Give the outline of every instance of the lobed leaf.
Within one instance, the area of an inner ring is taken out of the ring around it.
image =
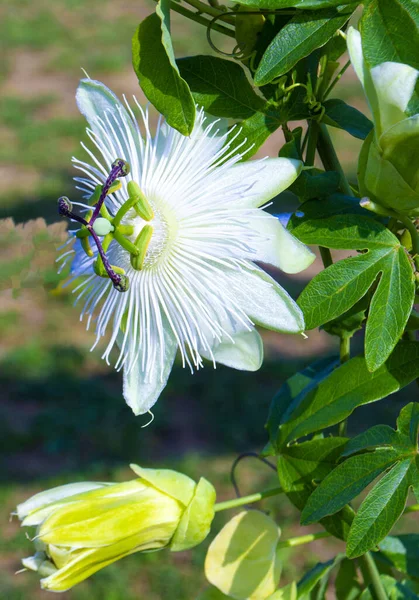
[[[348,214],[340,214],[329,217],[316,219],[306,215],[302,220],[294,216],[290,224],[290,228],[294,235],[307,244],[314,244],[334,248],[358,250],[368,250],[360,255],[342,260],[332,265],[317,275],[306,287],[298,299],[298,303],[303,311],[307,328],[311,329],[332,320],[348,310],[367,293],[373,284],[377,283],[372,299],[366,328],[365,353],[368,369],[373,371],[379,368],[387,359],[402,335],[413,305],[415,291],[414,274],[409,257],[397,238],[379,222],[369,218]]]

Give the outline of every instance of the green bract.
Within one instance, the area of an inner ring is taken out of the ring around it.
[[[360,189],[362,194],[385,206],[406,214],[413,215],[419,214],[419,167],[417,159],[419,151],[419,114],[409,115],[408,106],[414,92],[418,71],[409,65],[393,62],[384,62],[372,68],[368,67],[364,59],[360,33],[350,27],[347,38],[351,61],[364,88],[373,115],[374,129],[365,140],[360,156],[358,172]]]
[[[109,564],[134,552],[160,549],[168,547],[173,551],[183,550],[197,545],[207,536],[214,514],[215,490],[209,482],[202,478],[198,484],[183,474],[169,470],[144,469],[136,465],[130,466],[141,478],[117,484],[91,483],[70,484],[38,494],[17,507],[17,513],[24,526],[33,525],[38,526],[35,542],[36,554],[22,561],[25,568],[40,572],[42,589],[60,592],[67,590]]]
[[[244,511],[232,518],[219,533],[209,547],[205,563],[205,571],[207,579],[223,593],[238,600],[264,600],[273,594],[278,584],[282,567],[277,554],[277,546],[280,535],[280,530],[274,521],[266,515],[257,511]]]

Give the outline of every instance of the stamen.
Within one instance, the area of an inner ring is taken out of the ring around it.
[[[123,292],[127,291],[129,287],[129,280],[127,276],[123,273],[116,273],[114,269],[118,269],[120,271],[124,271],[117,267],[112,267],[103,249],[98,236],[92,226],[91,228],[89,224],[89,230],[92,236],[96,243],[101,260],[108,276],[111,280],[115,289],[118,291]]]
[[[132,267],[137,270],[142,270],[146,254],[153,232],[153,227],[150,225],[145,225],[140,232],[135,241],[135,245],[139,251],[137,257],[131,254],[130,259]]]
[[[150,204],[137,183],[133,181],[130,181],[127,186],[128,191],[130,198],[135,198],[136,202],[133,206],[138,215],[142,218],[147,221],[151,221],[154,217],[154,213],[152,208]]]

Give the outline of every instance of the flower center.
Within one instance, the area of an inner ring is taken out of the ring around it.
[[[128,182],[128,198],[119,209],[115,216],[110,215],[104,203],[106,195],[121,188],[121,184],[117,178],[126,176],[129,172],[129,164],[118,158],[113,164],[110,172],[104,184],[98,185],[89,200],[92,209],[85,219],[73,213],[70,201],[63,197],[59,199],[58,204],[59,214],[81,223],[82,227],[76,234],[85,252],[90,257],[94,256],[89,239],[93,238],[98,250],[98,256],[93,265],[94,271],[98,276],[111,278],[114,288],[122,292],[127,291],[129,287],[129,280],[125,273],[125,269],[120,266],[111,265],[106,254],[110,244],[114,240],[125,250],[129,253],[129,258],[132,268],[139,270],[153,266],[164,251],[168,237],[167,220],[159,210],[155,211],[137,183],[133,181]]]

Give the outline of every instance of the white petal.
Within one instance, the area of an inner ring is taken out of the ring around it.
[[[363,55],[362,47],[361,36],[360,32],[353,27],[349,27],[347,33],[347,43],[348,51],[352,65],[360,82],[364,87],[364,71],[365,65]]]
[[[302,162],[297,160],[284,158],[269,158],[265,159],[239,163],[231,167],[224,175],[219,178],[219,188],[230,188],[233,190],[241,190],[239,197],[232,202],[230,202],[230,206],[248,208],[256,208],[261,206],[289,187],[296,179],[301,172]]]
[[[141,366],[141,357],[138,358],[136,362],[130,370],[124,369],[123,378],[123,395],[126,402],[131,408],[136,416],[147,413],[156,402],[165,387],[173,365],[177,349],[177,343],[175,337],[167,328],[165,331],[165,341],[163,351],[163,366],[160,377],[156,377],[153,381],[148,381],[147,373],[142,371]]]
[[[212,349],[212,354],[216,362],[238,370],[255,371],[261,367],[263,360],[263,345],[262,338],[256,330],[243,332],[233,336],[234,343],[230,341],[222,343]],[[212,357],[209,352],[200,351],[200,354],[205,358],[212,360]]]
[[[381,132],[385,132],[391,126],[406,118],[405,111],[414,91],[417,78],[419,72],[411,66],[404,64],[392,62],[385,62],[371,69],[371,76],[376,93],[380,116],[380,124]]]
[[[259,216],[252,221],[252,229],[257,230],[261,237],[261,242],[256,248],[256,260],[276,266],[286,273],[297,273],[306,269],[315,259],[315,255],[311,250],[288,231],[282,224],[277,217],[262,212]],[[253,248],[257,244],[252,244]]]
[[[272,330],[287,333],[298,333],[304,330],[304,318],[301,310],[296,303],[282,287],[273,279],[261,270],[257,269],[253,271],[244,271],[231,274],[231,289],[238,305],[252,320],[256,324]]]
[[[99,138],[103,138],[103,131],[98,125],[98,119],[105,121],[108,116],[111,120],[114,130],[120,134],[118,138],[121,145],[124,156],[115,156],[115,158],[121,158],[128,161],[132,160],[132,143],[138,150],[139,136],[137,126],[130,117],[127,110],[114,93],[102,83],[98,81],[90,79],[82,79],[79,84],[76,95],[76,102],[79,109],[88,122],[92,130]]]

